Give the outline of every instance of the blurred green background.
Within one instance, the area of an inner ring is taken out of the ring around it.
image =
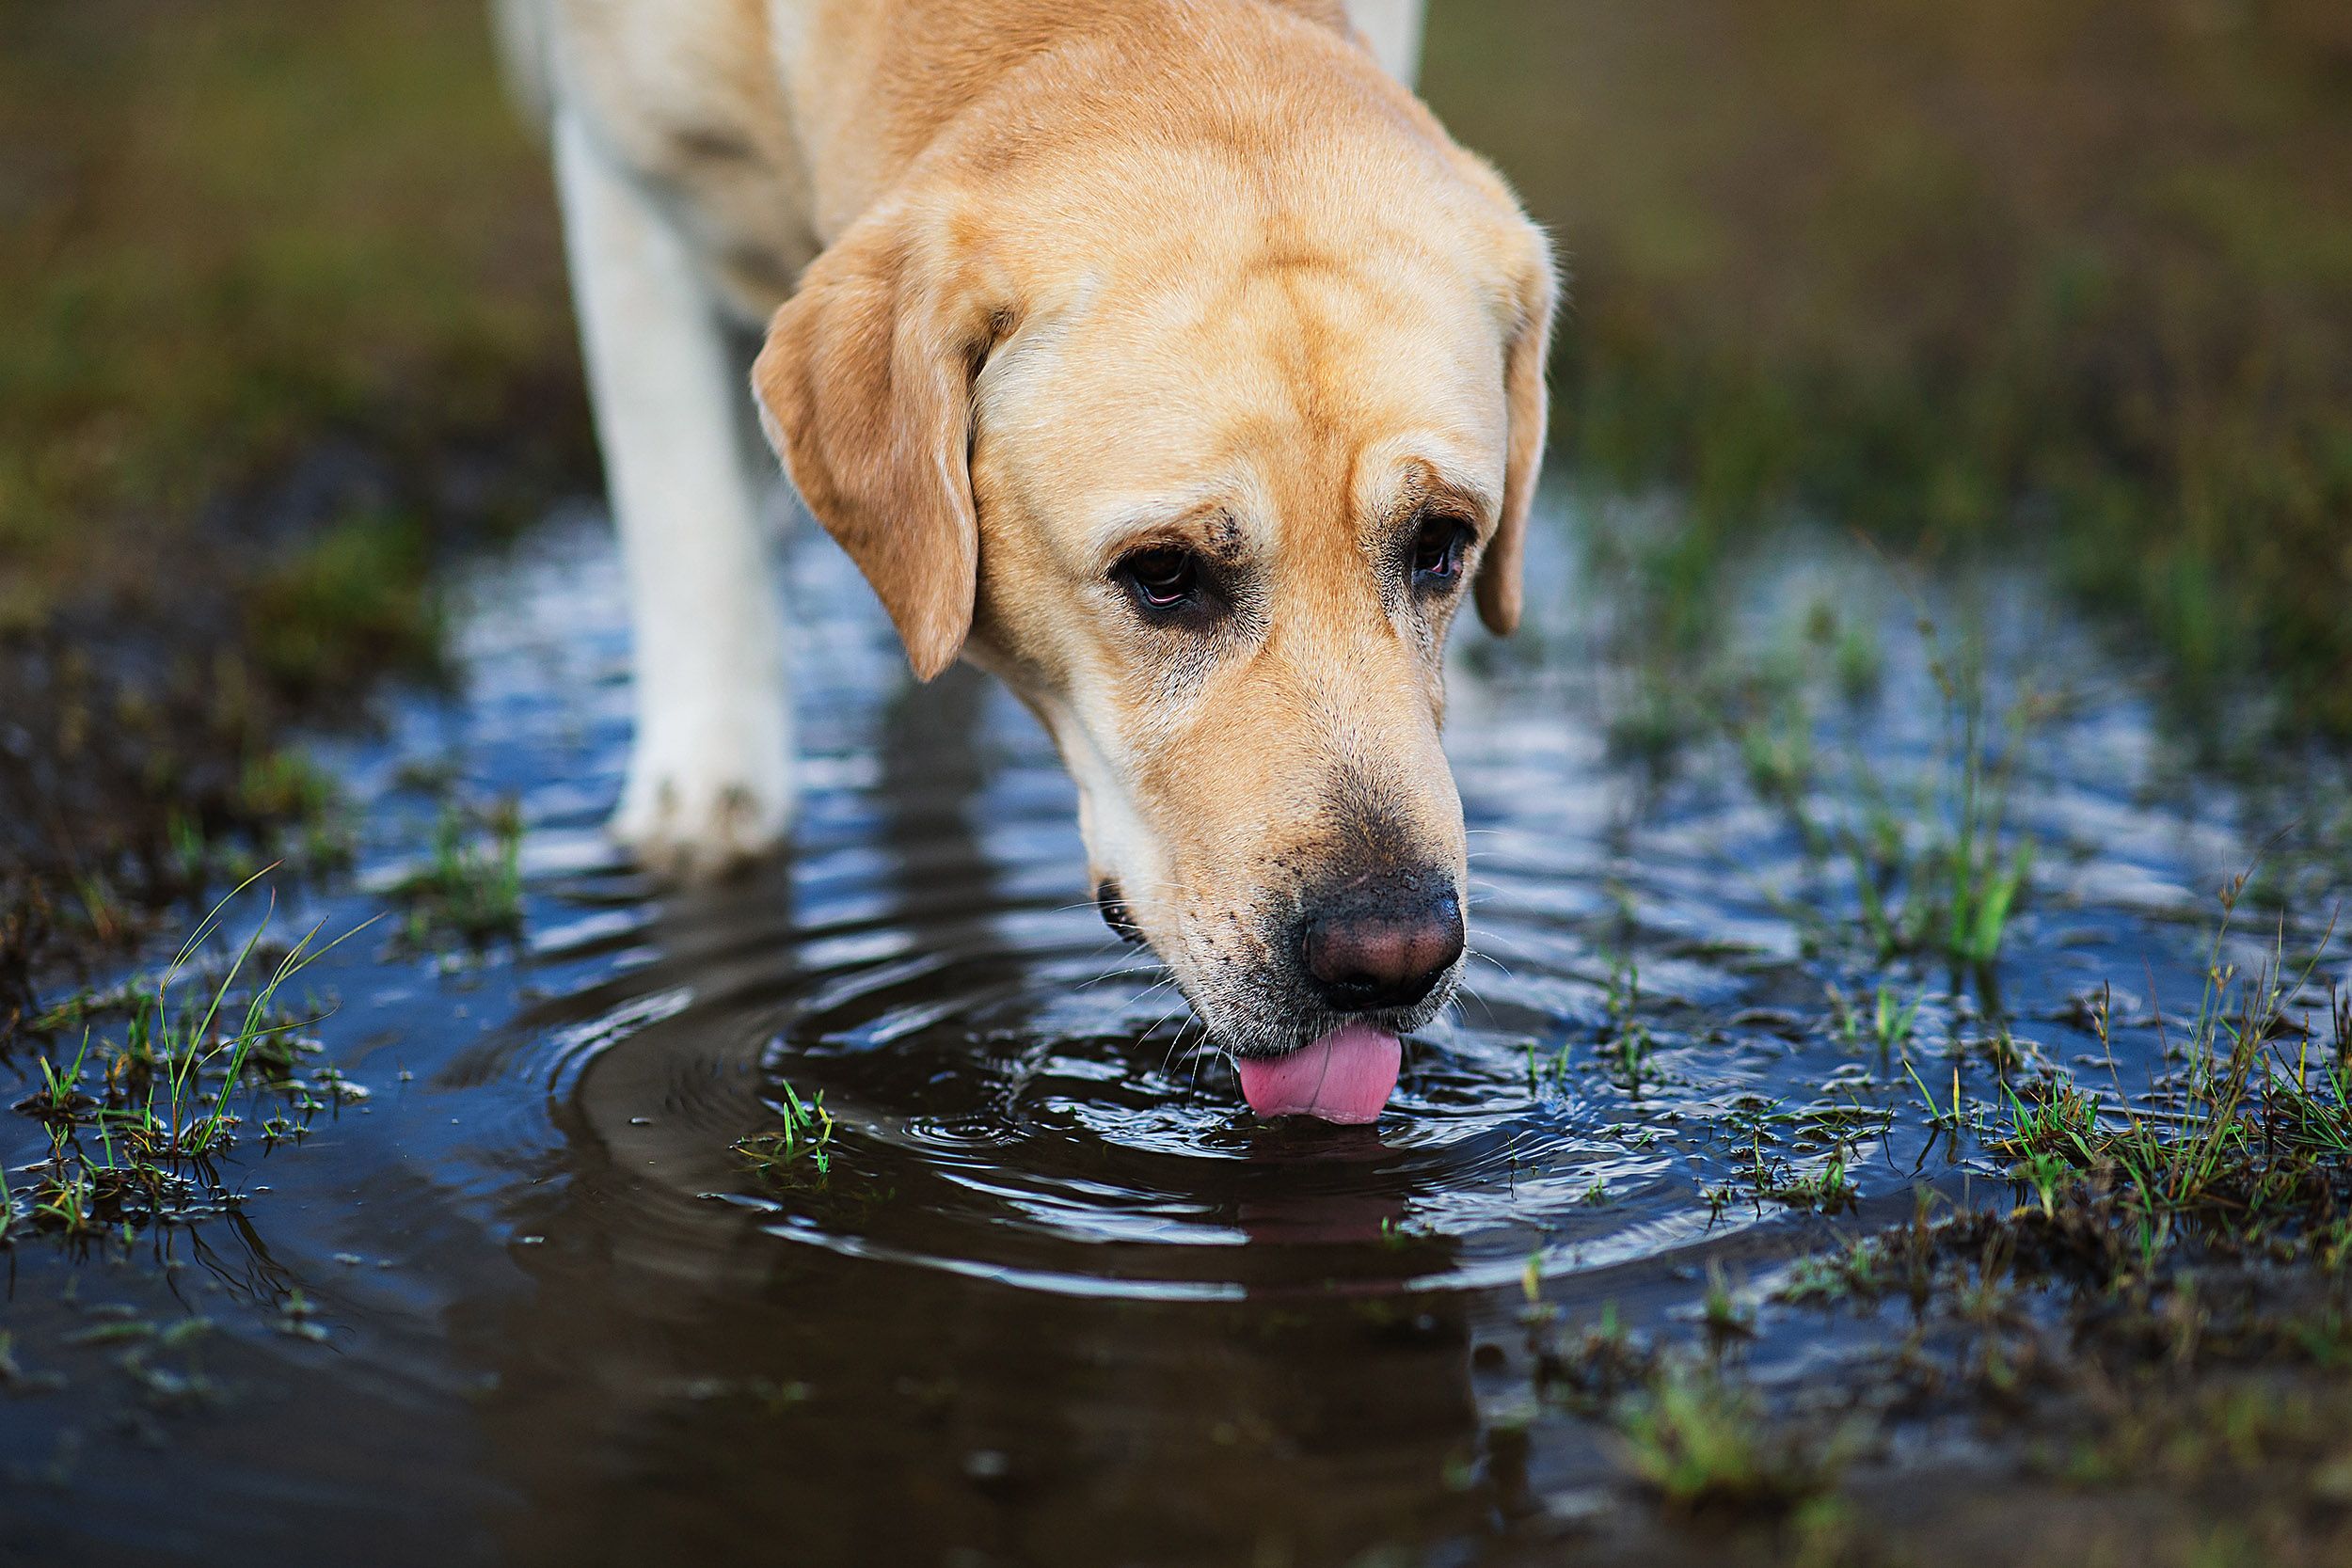
[[[2145,637],[2182,699],[2213,699],[2259,669],[2274,680],[2288,724],[2352,733],[2352,4],[2314,0],[1436,0],[1423,89],[1463,140],[1493,156],[1556,235],[1574,274],[1556,378],[1563,454],[1591,477],[1628,485],[1667,480],[1686,492],[1694,550],[1792,507],[1918,548],[2045,552],[2060,576]]]
[[[1680,495],[1678,550],[1702,563],[1798,514],[1872,532],[1904,552],[2033,555],[2111,616],[2188,712],[2252,689],[2289,729],[2352,734],[2352,5],[2323,0],[1435,0],[1423,89],[1463,140],[1495,159],[1557,236],[1574,280],[1556,368],[1561,459],[1585,482]],[[167,816],[209,832],[266,819],[276,796],[249,788],[289,717],[341,702],[363,673],[431,664],[435,547],[506,527],[595,479],[546,166],[501,98],[479,0],[0,0],[0,702],[23,736],[2,779],[0,971],[67,886],[87,925],[89,891],[167,882]]]

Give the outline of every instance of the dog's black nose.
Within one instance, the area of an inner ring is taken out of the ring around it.
[[[1449,879],[1424,874],[1390,879],[1368,879],[1310,902],[1299,924],[1298,953],[1305,974],[1328,1006],[1343,1012],[1407,1007],[1422,1000],[1459,958],[1465,944],[1463,911]]]
[[[1098,882],[1095,893],[1098,910],[1106,925],[1113,933],[1130,943],[1140,945],[1143,940],[1141,931],[1135,923],[1116,880],[1105,879]]]

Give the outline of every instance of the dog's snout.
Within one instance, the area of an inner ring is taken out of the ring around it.
[[[1366,881],[1310,902],[1299,924],[1298,958],[1307,977],[1330,1007],[1345,1012],[1412,1006],[1422,1000],[1459,958],[1466,942],[1461,903],[1448,880],[1424,875]]]

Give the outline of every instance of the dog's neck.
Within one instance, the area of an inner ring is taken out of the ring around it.
[[[1255,116],[1377,99],[1412,102],[1359,46],[1341,0],[1125,0],[1073,7],[1064,0],[941,0],[887,7],[775,3],[771,27],[785,97],[807,165],[818,236],[828,245],[929,159],[1017,161],[1121,118]],[[1223,104],[1174,99],[1180,84],[1200,84],[1203,58],[1217,61],[1213,73],[1249,89]]]

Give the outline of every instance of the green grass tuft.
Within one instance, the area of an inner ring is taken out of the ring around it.
[[[393,886],[393,897],[406,909],[402,934],[413,947],[429,948],[452,942],[477,948],[521,936],[524,915],[520,853],[522,828],[518,810],[510,800],[480,813],[447,802],[437,818],[430,857]]]
[[[731,1147],[748,1166],[767,1180],[783,1184],[823,1183],[832,1173],[831,1144],[835,1132],[836,1120],[823,1105],[822,1094],[804,1101],[789,1082],[780,1084],[784,1100],[782,1125],[775,1130],[740,1138]]]
[[[1989,1145],[2011,1160],[2011,1174],[2033,1193],[2044,1216],[2056,1217],[2062,1202],[2100,1212],[2122,1259],[2145,1272],[2176,1242],[2190,1239],[2309,1254],[2334,1267],[2352,1234],[2352,1069],[2340,997],[2326,999],[2338,1034],[2332,1045],[2318,1041],[2295,1010],[2311,1006],[2312,964],[2290,975],[2279,946],[2254,974],[2241,974],[2222,958],[2243,877],[2226,892],[2198,1009],[2173,1050],[2185,1063],[2153,1103],[2103,1096],[2063,1078],[2025,1096],[2010,1089]],[[2107,1019],[2102,1008],[2093,1022],[2104,1035]]]
[[[1670,1359],[1643,1393],[1627,1402],[1615,1418],[1628,1468],[1672,1507],[1688,1512],[1713,1511],[1782,1513],[1829,1491],[1844,1462],[1837,1446],[1808,1444],[1768,1423],[1755,1391],[1685,1361]]]
[[[307,1051],[297,1037],[316,1018],[289,1016],[279,998],[298,974],[349,936],[322,943],[314,926],[262,969],[257,962],[272,919],[266,914],[211,980],[196,982],[194,966],[246,882],[213,908],[162,971],[76,1010],[85,1018],[109,1014],[124,1021],[123,1036],[98,1042],[94,1027],[86,1023],[71,1057],[41,1056],[42,1086],[17,1109],[45,1124],[52,1145],[47,1159],[35,1166],[28,1206],[22,1212],[0,1184],[0,1241],[21,1224],[79,1240],[221,1208],[230,1197],[215,1161],[237,1141],[242,1122],[231,1107],[236,1089],[247,1084],[283,1099],[304,1118],[348,1095],[321,1099],[291,1079],[292,1063]],[[259,976],[240,993],[240,984],[250,972]]]

